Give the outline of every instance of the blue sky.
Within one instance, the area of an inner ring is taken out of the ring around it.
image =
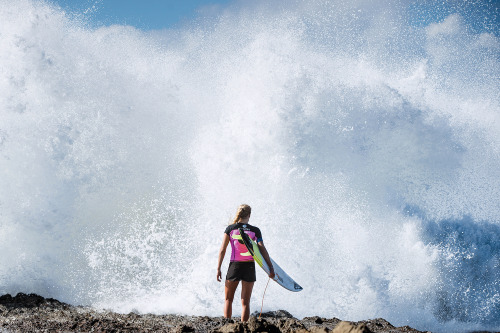
[[[196,16],[198,10],[202,8],[219,7],[223,7],[232,2],[236,2],[233,0],[48,0],[58,5],[69,12],[78,13],[82,13],[87,12],[94,22],[105,25],[118,24],[123,24],[130,25],[145,30],[170,28],[188,21]]]
[[[241,2],[237,0],[47,0],[60,6],[71,13],[86,13],[96,25],[126,24],[145,30],[171,28],[187,22],[197,16],[199,10],[209,10],[216,11],[225,7],[232,3]],[[459,13],[468,23],[472,30],[476,32],[487,30],[499,36],[500,26],[500,0],[407,0],[407,4],[411,15],[410,21],[415,25],[428,25],[429,23],[441,21],[453,13]],[[245,0],[250,2],[255,0]]]

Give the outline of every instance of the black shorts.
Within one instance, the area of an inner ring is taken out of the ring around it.
[[[238,281],[242,280],[248,282],[256,282],[255,264],[254,260],[247,262],[230,262],[228,269],[227,275],[226,276],[226,280],[234,281]]]

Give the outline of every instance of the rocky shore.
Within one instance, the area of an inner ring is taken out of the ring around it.
[[[403,327],[395,327],[383,319],[376,319],[359,322],[347,322],[334,318],[307,317],[300,320],[295,318],[286,311],[282,310],[264,313],[260,319],[253,315],[247,323],[242,323],[236,318],[229,320],[222,317],[139,314],[132,313],[124,314],[98,310],[88,307],[74,306],[34,294],[24,294],[20,293],[13,297],[7,294],[0,297],[0,332],[130,332],[219,332],[223,333],[236,332],[283,332],[292,333],[321,332],[348,333],[389,332],[393,333],[406,332],[421,332],[407,326]]]

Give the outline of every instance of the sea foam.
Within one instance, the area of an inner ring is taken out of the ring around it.
[[[269,253],[305,290],[293,294],[273,284],[267,289],[264,310],[285,309],[297,317],[316,315],[353,320],[383,317],[395,324],[435,330],[500,329],[500,91],[499,40],[494,31],[473,29],[461,11],[449,12],[443,19],[416,25],[414,8],[404,1],[313,1],[236,3],[216,13],[208,12],[176,29],[146,32],[129,26],[94,26],[91,19],[38,0],[0,1],[0,293],[34,292],[74,304],[85,304],[121,311],[222,315],[223,285],[216,282],[217,256],[224,230],[240,202],[253,206],[252,223],[260,227]],[[266,277],[259,270],[252,300],[253,309],[259,308]]]

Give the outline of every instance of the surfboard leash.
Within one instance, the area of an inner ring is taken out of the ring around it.
[[[267,288],[268,285],[271,279],[272,278],[268,278],[268,281],[265,288],[262,299],[261,309],[259,317],[259,321],[261,318],[263,306],[264,298]]]

